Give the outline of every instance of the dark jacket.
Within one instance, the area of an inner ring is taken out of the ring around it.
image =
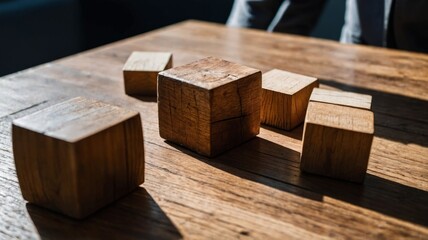
[[[355,43],[394,48],[404,50],[423,52],[428,53],[428,0],[347,0],[347,4],[345,16],[345,23],[342,30],[341,38],[341,42],[348,43]],[[234,26],[264,29],[271,31],[308,35],[316,23],[327,0],[235,0],[234,6],[228,21],[228,25]]]

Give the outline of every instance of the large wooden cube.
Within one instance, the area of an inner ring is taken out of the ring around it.
[[[362,182],[365,176],[368,164],[374,131],[374,117],[371,111],[350,107],[318,102],[310,102],[308,106],[304,127],[303,146],[301,157],[301,163],[300,167],[302,171],[357,182]]]
[[[310,102],[320,102],[333,104],[358,108],[369,110],[371,109],[372,96],[369,95],[350,92],[330,90],[325,89],[315,88],[312,93],[310,97]]]
[[[312,90],[320,85],[316,78],[306,76],[276,69],[275,69],[263,74],[262,87],[262,98],[261,119],[262,123],[271,126],[286,130],[291,130],[303,122],[305,117],[307,107]]]
[[[261,71],[212,57],[204,59],[159,73],[158,86],[159,130],[161,137],[175,143],[182,145],[203,155],[213,157],[250,139],[259,133],[260,125],[261,83]]]
[[[172,67],[172,54],[165,52],[133,52],[128,59],[123,68],[124,79],[125,93],[129,95],[152,96],[157,96],[157,76],[159,72],[163,71]]]
[[[144,181],[144,152],[142,128],[139,113],[84,98],[75,98],[13,121],[12,127],[13,149],[17,175],[24,199],[32,203],[57,211],[74,218],[83,218],[100,208],[132,191]]]

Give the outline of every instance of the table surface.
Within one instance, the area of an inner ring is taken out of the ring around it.
[[[105,238],[158,238],[162,239],[191,238],[247,238],[270,239],[298,238],[302,239],[323,238],[415,238],[428,239],[428,55],[361,46],[343,45],[336,42],[253,30],[242,30],[196,21],[187,21],[178,24],[0,78],[0,239],[20,238],[24,239]],[[365,184],[354,184],[299,172],[299,159],[302,143],[302,126],[290,132],[264,127],[256,138],[215,158],[209,159],[167,142],[159,137],[156,98],[134,98],[124,94],[122,67],[130,53],[136,51],[169,51],[173,53],[175,67],[208,56],[214,56],[266,71],[277,68],[320,78],[321,88],[344,90],[373,95],[372,108],[375,114],[375,134]],[[76,96],[83,96],[139,111],[143,120],[146,155],[146,181],[136,191],[82,221],[76,221],[25,202],[22,198],[16,176],[11,143],[11,124],[12,120]]]

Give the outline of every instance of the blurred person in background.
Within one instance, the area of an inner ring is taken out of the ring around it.
[[[350,43],[361,44],[428,53],[428,0],[347,0],[345,15],[345,23],[342,29],[340,40],[343,43]],[[304,35],[309,35],[311,31],[315,26],[327,0],[235,0],[232,10],[227,23],[230,26],[263,29],[272,32],[280,32]]]

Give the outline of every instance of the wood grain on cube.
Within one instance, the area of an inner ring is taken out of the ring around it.
[[[96,101],[78,97],[13,121],[12,129],[14,158],[19,182],[24,199],[35,204],[54,210],[75,218],[82,218],[129,192],[139,185],[144,181],[144,150],[141,121],[139,113]]]
[[[260,123],[261,83],[261,71],[212,57],[210,57],[159,73],[158,107],[159,111],[159,129],[161,137],[184,146],[206,156],[214,156],[234,147],[255,136],[259,133]]]
[[[349,92],[330,90],[317,88],[313,90],[313,91],[310,97],[310,101],[315,102],[321,102],[339,105],[352,107],[370,110],[371,108],[372,96],[364,94]]]
[[[313,89],[319,86],[319,81],[315,78],[276,69],[275,69],[263,74],[262,87],[262,100],[261,119],[262,123],[286,130],[290,130],[302,123],[305,117],[307,105],[309,101],[309,98]]]
[[[349,107],[323,103],[315,102],[310,102],[308,107],[307,114],[305,121],[303,141],[303,147],[301,157],[301,170],[326,176],[357,182],[362,182],[365,176],[368,164],[374,131],[374,114],[370,111]]]
[[[171,68],[173,63],[172,58],[172,54],[165,52],[133,52],[128,59],[123,68],[125,90],[126,94],[135,95],[156,96],[157,92],[157,77],[158,73],[167,69]]]

